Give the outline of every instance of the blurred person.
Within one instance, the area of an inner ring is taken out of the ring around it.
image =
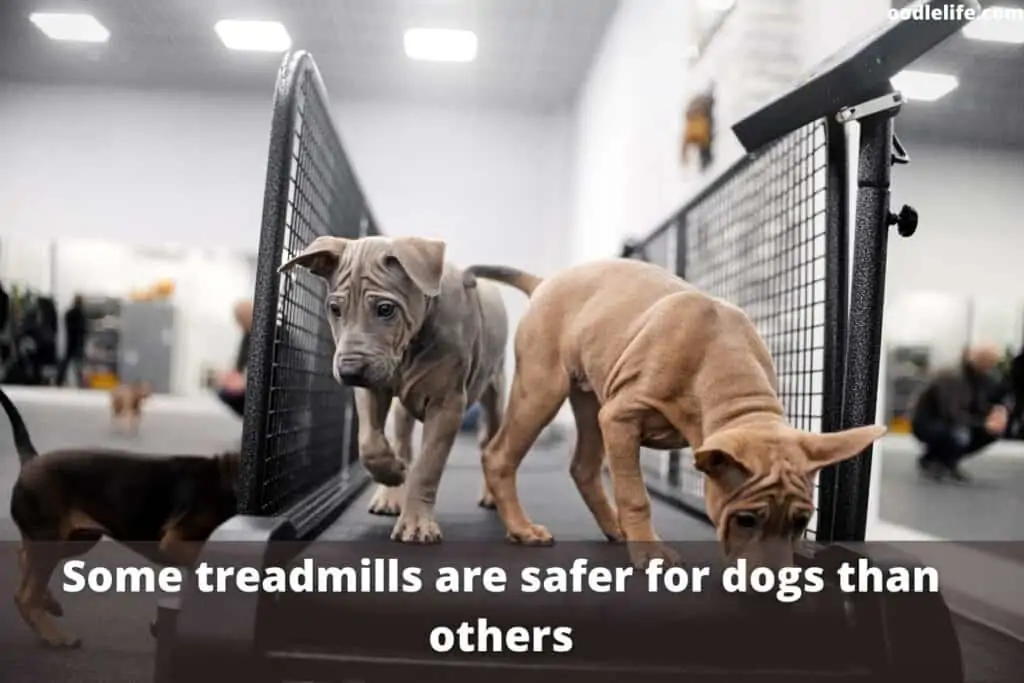
[[[0,280],[0,334],[6,332],[8,321],[11,302],[11,298],[4,287],[3,282]]]
[[[977,345],[966,349],[959,364],[936,373],[918,397],[912,418],[913,435],[924,445],[924,452],[918,460],[919,469],[927,477],[938,480],[948,477],[954,481],[963,483],[970,480],[960,469],[961,459],[978,452],[1001,437],[1007,427],[1009,412],[1003,402],[1006,395],[1006,386],[1000,379],[999,366],[1004,355],[997,347],[986,345]]]
[[[65,386],[67,370],[69,366],[73,364],[77,387],[85,387],[83,371],[87,330],[87,321],[84,309],[83,297],[79,294],[75,294],[71,305],[64,315],[65,339],[65,352],[59,364],[57,374],[57,386]]]
[[[1010,438],[1024,438],[1024,348],[1014,356],[1010,363],[1008,377],[1008,382],[1013,401],[1013,406],[1010,416],[1006,435]]]
[[[244,404],[246,381],[246,369],[249,351],[253,312],[252,302],[243,301],[236,304],[234,310],[234,316],[236,321],[243,333],[235,363],[233,369],[220,374],[216,381],[218,398],[241,418],[244,413]]]

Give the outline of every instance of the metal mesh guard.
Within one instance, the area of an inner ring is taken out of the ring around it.
[[[278,277],[276,298],[271,287],[273,329],[268,343],[262,344],[264,366],[270,371],[262,378],[265,410],[250,421],[248,412],[246,427],[262,431],[256,446],[245,454],[255,459],[246,505],[248,514],[279,515],[308,494],[340,475],[340,485],[363,474],[353,463],[358,457],[352,443],[355,430],[350,391],[337,384],[332,373],[334,342],[324,309],[326,283],[300,267]],[[282,134],[280,182],[272,185],[268,169],[268,204],[277,198],[276,220],[266,221],[271,211],[267,209],[261,242],[261,258],[267,240],[273,268],[302,251],[316,237],[326,235],[354,238],[376,232],[364,198],[333,124],[323,87],[310,58],[299,58],[282,68],[278,97],[286,87],[290,95],[275,107],[275,124],[279,116],[290,123]],[[261,263],[260,277],[271,277],[270,268]]]
[[[685,232],[685,278],[706,292],[736,304],[748,314],[769,347],[777,371],[780,397],[792,426],[809,431],[821,432],[824,397],[826,302],[826,199],[827,159],[825,123],[819,120],[786,136],[685,211],[678,219]],[[703,509],[703,477],[693,466],[691,453],[685,453],[680,464],[679,491],[693,505]],[[647,259],[675,271],[676,233],[670,228],[647,245]],[[807,536],[814,538],[816,519],[812,522]],[[664,469],[667,459],[659,454],[659,466]],[[653,452],[644,455],[650,461]]]

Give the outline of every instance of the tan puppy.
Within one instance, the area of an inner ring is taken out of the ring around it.
[[[625,259],[578,265],[546,280],[509,268],[479,265],[467,269],[467,278],[475,276],[506,282],[532,296],[515,336],[516,370],[504,421],[484,453],[484,473],[511,541],[539,545],[552,543],[551,533],[525,516],[517,495],[516,471],[527,450],[568,397],[579,431],[570,474],[602,531],[610,539],[628,541],[631,560],[641,567],[654,557],[676,562],[678,557],[661,543],[651,521],[650,503],[639,467],[639,447],[662,449],[693,447],[696,467],[706,475],[706,507],[728,559],[747,558],[752,564],[776,567],[792,564],[794,548],[813,514],[813,475],[824,467],[857,455],[886,431],[883,427],[867,426],[831,434],[806,433],[788,425],[777,392],[777,380],[768,350],[744,311],[703,293],[658,266]],[[600,476],[605,455],[611,472],[616,508],[610,504]]]
[[[110,393],[111,401],[111,412],[112,422],[115,429],[120,428],[129,433],[136,435],[141,417],[141,412],[144,401],[150,397],[152,393],[151,385],[143,380],[124,385],[120,385],[112,389]]]

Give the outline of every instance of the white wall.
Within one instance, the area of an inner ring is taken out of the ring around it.
[[[532,116],[423,107],[398,107],[382,103],[341,101],[335,107],[344,144],[360,176],[378,221],[388,233],[436,237],[448,241],[447,258],[456,264],[506,263],[544,275],[566,266],[567,242],[570,129],[568,115]],[[504,296],[513,331],[527,304],[526,296],[508,288]],[[511,351],[505,362],[510,379],[515,366]]]
[[[894,168],[892,199],[894,211],[906,203],[917,209],[921,220],[916,234],[908,240],[893,236],[889,243],[884,337],[887,343],[924,343],[937,337],[927,325],[905,315],[903,302],[909,299],[935,301],[937,325],[960,326],[959,342],[974,340],[1019,346],[1024,332],[1024,289],[1021,285],[1021,259],[1024,255],[1024,231],[1020,222],[1024,212],[1024,150],[1002,150],[939,145],[903,136],[912,163]],[[973,317],[967,313],[968,299],[974,304]]]
[[[182,92],[153,92],[80,87],[40,87],[0,83],[0,148],[4,149],[4,161],[0,166],[0,234],[53,238],[82,237],[145,245],[175,243],[254,251],[259,230],[270,117],[270,97],[224,97]]]
[[[791,85],[809,68],[850,40],[886,20],[889,0],[740,0],[700,60],[691,66],[686,39],[697,3],[654,0],[623,0],[582,90],[576,111],[571,251],[574,261],[615,255],[626,237],[645,234],[676,210],[711,177],[731,165],[744,151],[729,129],[732,124]],[[713,165],[703,174],[679,164],[679,153],[685,103],[709,84],[714,82],[716,131]]]
[[[53,272],[52,267],[53,257],[52,242],[45,239],[34,238],[29,235],[0,234],[0,275],[6,287],[15,286],[31,289],[42,292],[51,292],[53,283]]]
[[[91,238],[123,245],[177,244],[254,253],[258,242],[270,117],[270,98],[0,84],[0,148],[6,151],[0,174],[0,273],[33,277],[35,286],[48,291],[50,275],[41,252],[48,240]],[[568,114],[539,116],[408,106],[377,102],[333,102],[345,145],[379,222],[387,233],[432,236],[449,242],[448,258],[458,263],[506,262],[544,274],[560,267],[565,259],[569,177],[570,121]],[[179,283],[182,318],[217,327],[216,336],[237,336],[227,303],[220,328],[208,317],[207,305],[222,304],[218,298],[191,297],[187,266]],[[137,270],[128,264],[124,273],[94,272],[104,289],[131,289]],[[185,350],[188,377],[178,387],[195,387],[198,356]],[[506,297],[514,325],[527,300],[511,289]],[[182,341],[183,347],[211,347],[223,343],[210,342]],[[97,263],[120,263],[112,253],[92,259]],[[4,254],[11,239],[19,253]],[[75,287],[87,287],[76,274]],[[234,292],[234,284],[219,289]]]

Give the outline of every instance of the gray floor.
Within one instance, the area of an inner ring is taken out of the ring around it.
[[[966,485],[932,482],[921,477],[916,467],[916,459],[920,451],[918,444],[910,437],[888,437],[883,441],[884,455],[879,496],[881,517],[884,521],[907,527],[948,540],[963,541],[1024,541],[1024,445],[1020,442],[999,442],[963,462],[963,470],[972,477],[972,482]],[[1006,555],[1021,556],[1024,543],[1005,544]]]
[[[42,649],[17,614],[11,601],[17,583],[16,532],[9,516],[9,496],[19,466],[5,417],[0,413],[0,682],[140,683],[152,680],[154,644],[147,627],[155,612],[155,597],[144,595],[67,595],[60,598],[66,612],[63,622],[84,639],[85,645],[80,650],[59,652]],[[37,447],[43,451],[62,447],[92,445],[157,453],[210,453],[237,447],[242,423],[227,410],[211,403],[209,412],[190,410],[186,418],[172,410],[156,409],[146,415],[136,438],[116,434],[111,427],[104,398],[93,401],[62,401],[49,405],[38,400],[16,401]],[[104,566],[145,565],[136,555],[111,542],[103,542],[86,557]]]

